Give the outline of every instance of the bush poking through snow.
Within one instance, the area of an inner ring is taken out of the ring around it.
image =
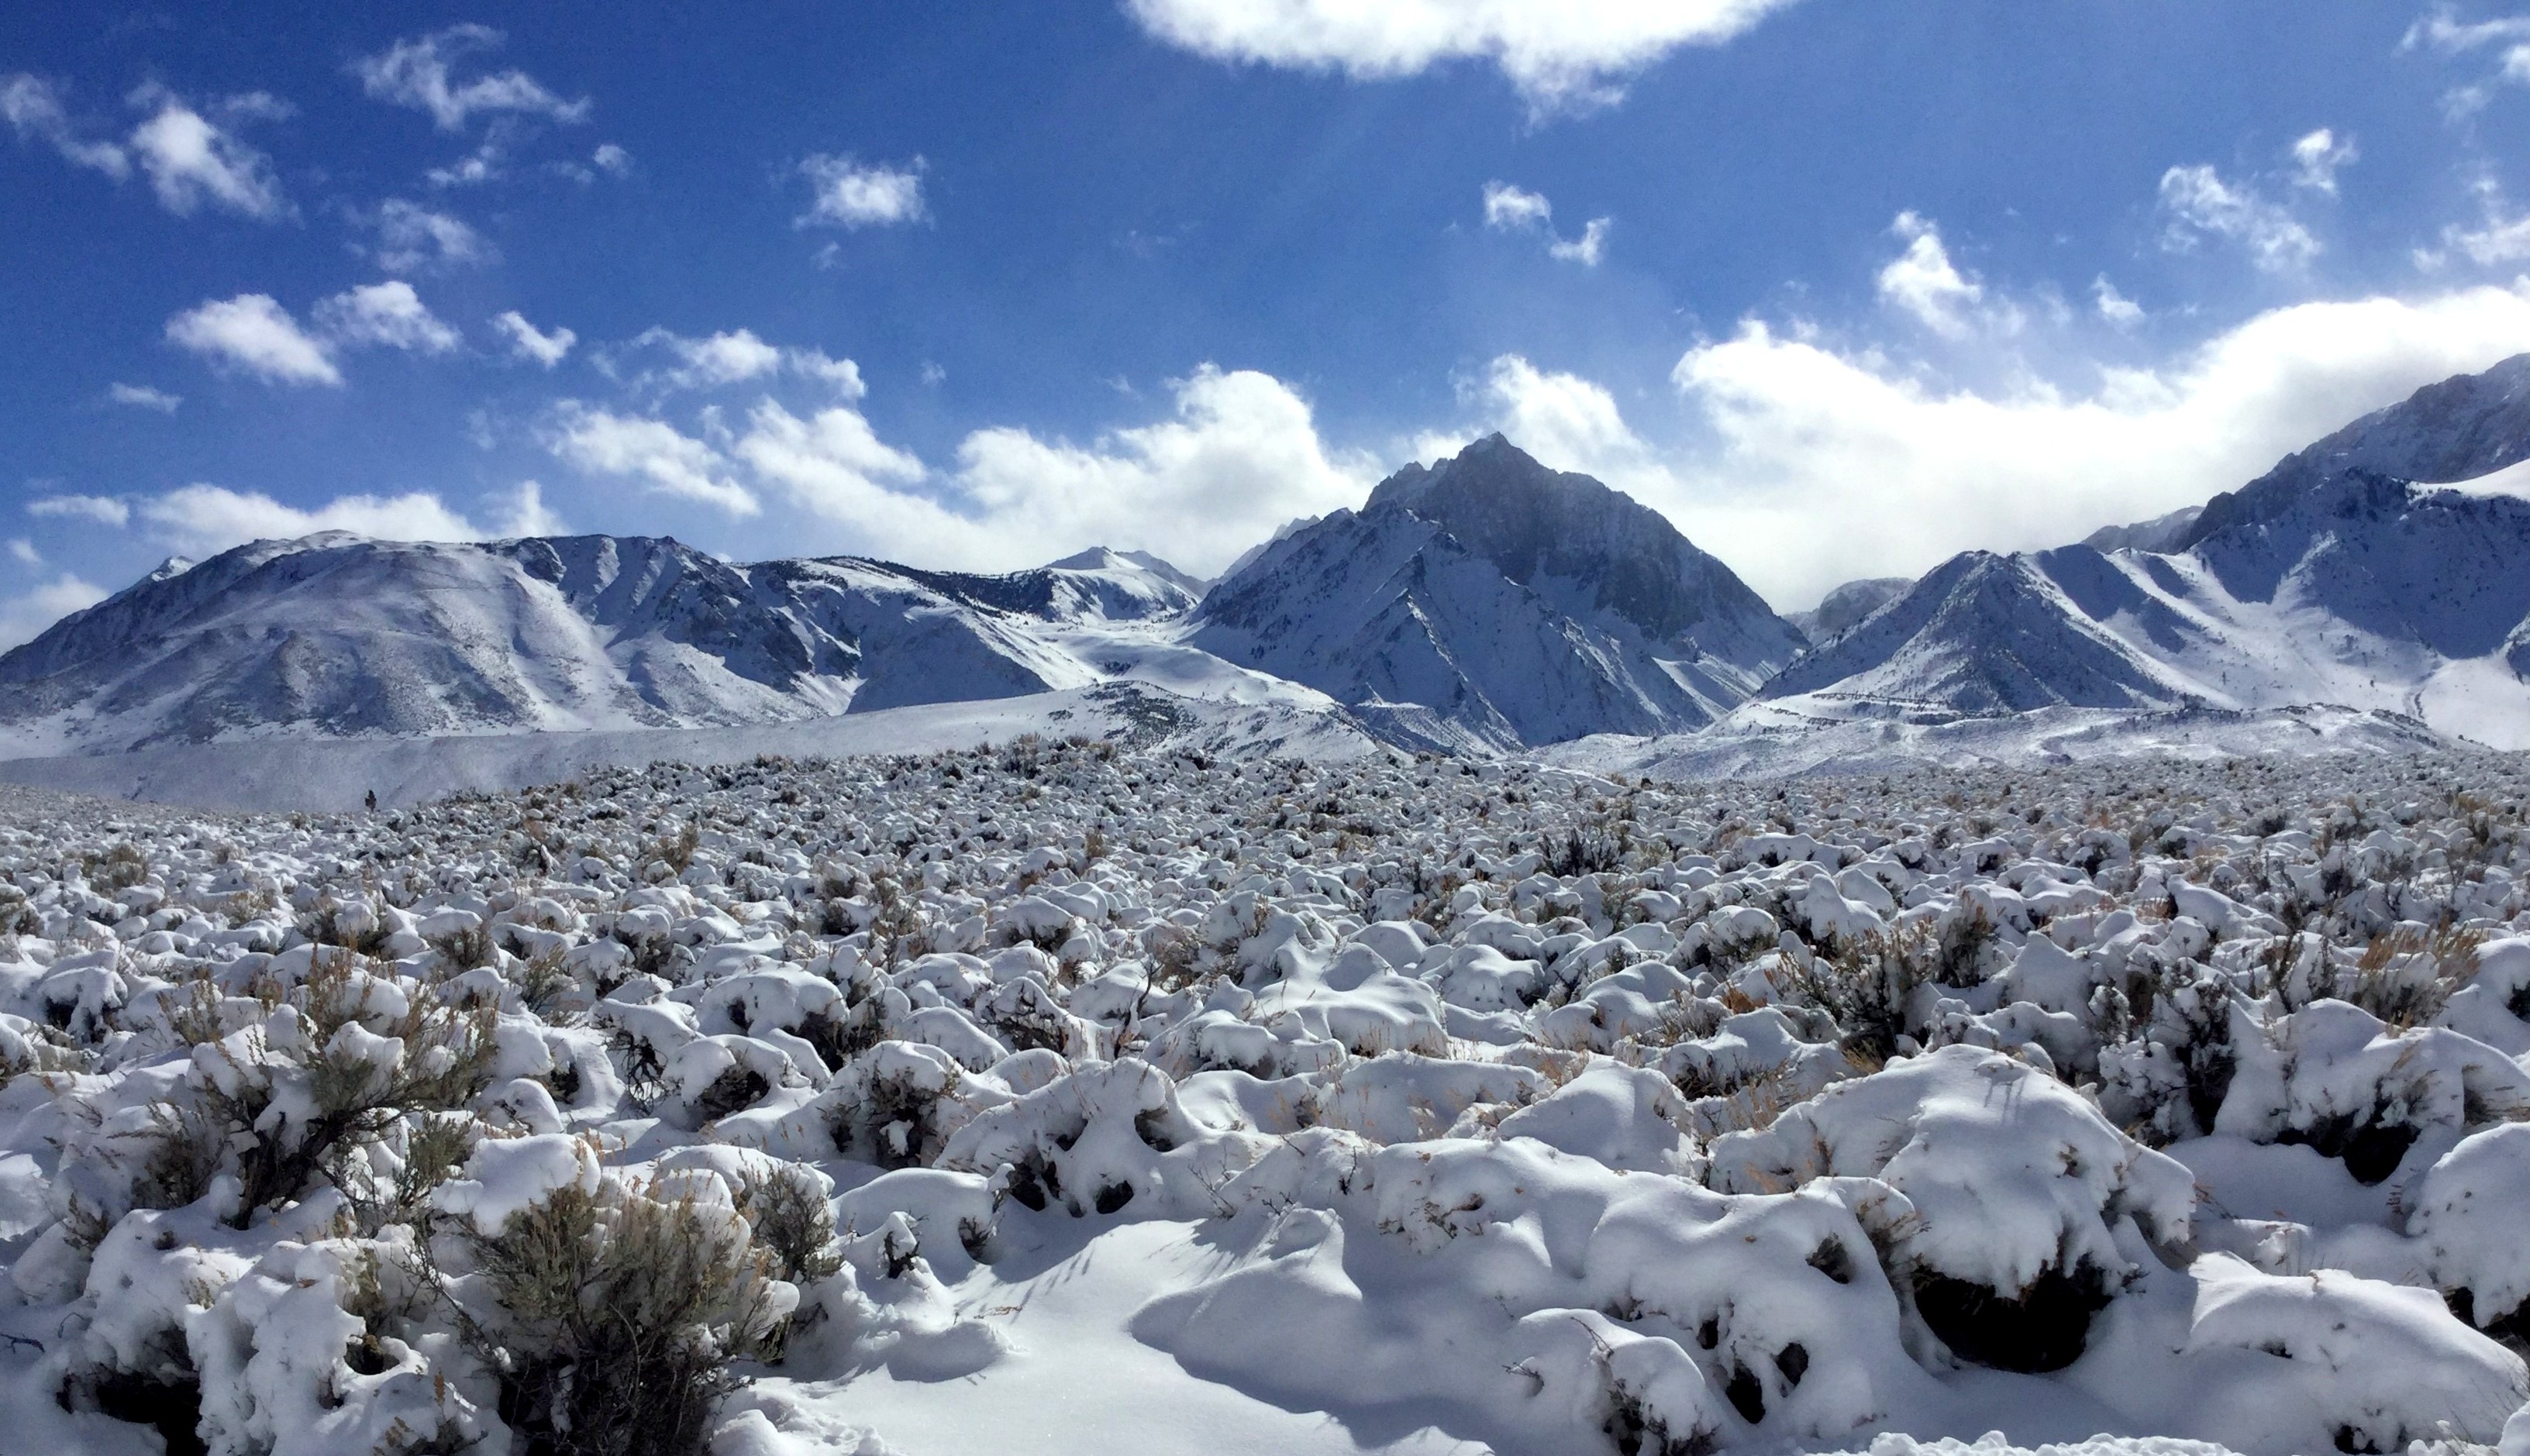
[[[403,988],[358,971],[350,952],[317,957],[303,980],[274,1000],[262,1021],[195,1046],[183,1091],[155,1108],[153,1133],[136,1184],[143,1206],[175,1207],[200,1196],[223,1173],[238,1180],[230,1222],[243,1229],[257,1211],[300,1198],[321,1177],[340,1183],[364,1172],[356,1156],[409,1116],[464,1107],[484,1087],[494,1047],[491,1010],[456,1010],[426,987]]]
[[[453,1234],[471,1272],[453,1281],[462,1325],[480,1358],[499,1374],[501,1417],[533,1452],[562,1456],[694,1456],[702,1450],[715,1403],[737,1385],[729,1367],[738,1360],[769,1353],[798,1293],[771,1273],[772,1261],[715,1174],[663,1179],[645,1186],[610,1173],[592,1190],[580,1181],[565,1183],[487,1228],[477,1216]]]

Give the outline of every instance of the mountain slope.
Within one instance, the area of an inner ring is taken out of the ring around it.
[[[1603,732],[1649,734],[1698,726],[1744,699],[1799,647],[1802,638],[1722,564],[1698,550],[1657,513],[1586,476],[1550,471],[1496,434],[1430,467],[1411,465],[1382,483],[1359,512],[1338,512],[1281,537],[1215,586],[1197,610],[1191,644],[1227,660],[1310,685],[1409,736],[1505,749]]]
[[[2530,503],[2507,473],[2530,458],[2530,354],[2441,384],[2338,431],[2197,513],[2092,539],[2173,541],[2169,550],[2081,546],[2005,557],[1970,552],[1937,568],[1898,601],[1793,663],[1765,689],[1765,696],[1821,716],[1993,714],[2047,708],[2260,710],[2297,704],[2335,704],[2403,716],[2503,747],[2530,745]]]
[[[999,698],[1086,685],[1104,675],[1064,649],[1060,634],[1084,625],[1173,619],[1195,599],[1177,574],[1101,553],[1093,562],[999,576],[926,572],[850,558],[737,566],[670,540],[593,536],[472,544],[391,543],[334,532],[294,542],[255,542],[186,569],[159,572],[0,658],[0,723],[20,752],[102,751],[246,735],[360,736],[714,726],[778,722],[918,704]]]

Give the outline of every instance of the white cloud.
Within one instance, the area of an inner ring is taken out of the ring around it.
[[[557,405],[545,444],[560,458],[588,474],[637,479],[657,493],[709,505],[741,517],[756,515],[762,508],[754,493],[732,477],[731,464],[717,450],[659,419],[620,414],[572,399]]]
[[[883,444],[863,415],[846,405],[824,409],[803,420],[769,399],[756,404],[735,452],[760,476],[808,511],[832,520],[852,523],[863,539],[899,552],[957,533],[956,521],[931,499],[899,493],[888,483],[909,484],[922,480],[927,472],[923,462],[910,454]]]
[[[1549,254],[1557,260],[1577,262],[1586,267],[1595,267],[1602,259],[1606,239],[1612,222],[1610,218],[1602,217],[1587,221],[1581,238],[1570,241],[1556,241],[1550,243]]]
[[[2483,108],[2491,100],[2494,81],[2530,84],[2530,16],[2508,17],[2471,23],[2459,21],[2447,4],[2436,8],[2412,25],[2401,40],[2400,50],[2430,48],[2453,56],[2491,47],[2498,53],[2498,69],[2493,79],[2456,87],[2445,95],[2446,111],[2455,120],[2464,118]]]
[[[745,328],[698,337],[682,336],[659,326],[633,338],[627,350],[660,350],[677,361],[670,366],[640,370],[630,382],[636,391],[709,390],[770,378],[784,370],[826,383],[847,399],[857,399],[866,391],[855,361],[831,357],[818,349],[776,347]],[[614,360],[604,359],[611,371]]]
[[[2172,220],[2165,236],[2165,246],[2176,252],[2191,249],[2200,235],[2215,235],[2243,244],[2257,268],[2270,272],[2287,272],[2301,268],[2322,251],[2322,243],[2285,208],[2266,199],[2251,183],[2227,184],[2211,165],[2173,166],[2164,174],[2159,187],[2160,204]]]
[[[44,583],[20,596],[0,599],[0,648],[13,647],[33,639],[66,616],[105,600],[108,593],[75,575],[66,572],[49,583]]]
[[[936,548],[978,566],[1011,568],[1096,544],[1154,551],[1198,573],[1217,570],[1291,518],[1357,505],[1378,473],[1374,461],[1330,451],[1316,433],[1310,404],[1287,384],[1264,373],[1205,366],[1173,385],[1174,413],[1159,422],[1112,431],[1083,448],[1009,428],[974,431],[961,444],[956,484],[968,523]]]
[[[138,513],[156,536],[179,549],[197,555],[208,555],[258,539],[296,539],[327,530],[394,540],[468,541],[525,534],[547,534],[560,523],[543,506],[538,485],[523,481],[511,498],[492,502],[499,513],[493,521],[480,525],[444,504],[436,494],[416,492],[385,497],[363,494],[343,496],[310,509],[292,507],[259,492],[241,492],[197,482],[141,502]]]
[[[436,267],[488,264],[499,260],[499,250],[463,220],[402,199],[389,199],[381,204],[373,222],[380,236],[376,258],[381,268],[391,272],[414,272]]]
[[[2422,385],[2530,349],[2530,295],[2482,287],[2415,300],[2381,298],[2296,304],[2258,315],[2153,370],[2107,369],[2087,396],[2037,386],[2000,394],[1941,390],[1892,373],[1876,358],[1847,355],[1748,323],[1732,338],[1689,351],[1674,373],[1684,400],[1710,425],[1718,446],[1631,478],[1645,497],[1777,602],[1803,603],[1851,576],[1922,571],[1959,549],[2031,549],[2078,539],[2102,524],[2148,518],[2246,483],[2286,454]]]
[[[1497,231],[1542,232],[1547,236],[1549,255],[1557,260],[1577,262],[1586,267],[1595,267],[1602,257],[1612,220],[1604,217],[1588,221],[1579,240],[1564,241],[1552,230],[1552,205],[1547,197],[1499,181],[1488,182],[1482,189],[1486,228]]]
[[[699,339],[682,337],[654,327],[635,340],[635,345],[658,343],[683,359],[686,365],[673,382],[685,387],[707,388],[754,379],[776,372],[782,363],[782,351],[745,329],[718,333]]]
[[[907,167],[861,164],[848,156],[816,154],[800,163],[799,172],[810,180],[813,191],[810,211],[796,220],[799,226],[832,225],[852,229],[911,223],[922,220],[927,214],[920,182],[924,161],[918,156]]]
[[[377,346],[423,353],[446,353],[460,347],[461,334],[429,311],[409,284],[399,279],[360,286],[319,301],[312,314],[331,338],[351,347]]]
[[[1427,433],[1414,443],[1417,458],[1435,458],[1453,454],[1477,434],[1496,429],[1543,461],[1565,468],[1585,469],[1612,483],[1639,480],[1660,470],[1653,451],[1625,422],[1611,391],[1576,374],[1544,372],[1520,355],[1497,356],[1481,380],[1461,383],[1461,397],[1475,404],[1486,423],[1473,431]]]
[[[1127,8],[1148,32],[1168,43],[1215,59],[1312,70],[1338,69],[1359,79],[1413,75],[1444,61],[1480,58],[1496,64],[1539,112],[1613,102],[1622,93],[1612,81],[1685,44],[1718,44],[1738,34],[1789,0],[1127,0]]]
[[[626,416],[574,401],[558,408],[545,442],[558,458],[591,474],[642,481],[652,489],[751,516],[769,495],[818,518],[846,548],[927,564],[999,570],[1029,566],[1095,544],[1155,550],[1195,570],[1216,569],[1292,516],[1357,504],[1377,473],[1369,460],[1332,455],[1317,437],[1306,401],[1269,375],[1205,367],[1174,385],[1175,410],[1169,419],[1104,434],[1086,446],[1044,440],[1016,427],[977,430],[960,445],[955,472],[934,472],[916,455],[886,443],[857,409],[841,404],[801,414],[769,398],[758,401],[734,436],[704,424],[717,446],[658,418]]]
[[[150,386],[139,386],[117,382],[110,385],[107,398],[114,403],[173,414],[182,404],[182,397]]]
[[[2095,278],[2093,288],[2097,312],[2102,319],[2120,328],[2130,327],[2143,319],[2144,311],[2138,303],[2120,294],[2103,273]]]
[[[425,170],[425,180],[435,187],[446,188],[474,186],[491,181],[503,175],[502,165],[507,149],[507,135],[497,121],[487,132],[485,138],[473,151],[452,163]]]
[[[1968,335],[1974,307],[1985,297],[1980,283],[1963,276],[1952,264],[1935,223],[1910,210],[1898,213],[1892,226],[1892,233],[1908,242],[1905,250],[1882,269],[1877,278],[1878,297],[1943,337],[1957,339]]]
[[[493,534],[502,538],[562,535],[570,533],[567,522],[543,503],[541,483],[531,479],[521,482],[493,528]]]
[[[2339,141],[2330,128],[2320,128],[2298,138],[2290,149],[2296,168],[2293,185],[2333,195],[2337,192],[2336,173],[2358,159],[2359,154],[2351,137]]]
[[[785,351],[786,361],[795,371],[827,384],[846,400],[858,400],[866,395],[867,389],[856,361],[850,358],[835,359],[816,349],[793,349]]]
[[[28,514],[44,518],[81,519],[116,528],[124,527],[130,519],[130,508],[125,502],[111,498],[74,494],[39,497],[25,507]]]
[[[224,300],[211,300],[169,319],[165,336],[172,342],[218,364],[237,367],[272,383],[340,386],[343,382],[326,343],[302,330],[289,312],[268,295],[248,294]]]
[[[9,538],[7,545],[10,555],[21,564],[28,566],[40,566],[44,562],[41,554],[30,541],[23,537]]]
[[[1494,180],[1483,187],[1483,196],[1486,227],[1497,230],[1509,230],[1547,226],[1551,220],[1551,204],[1545,196]]]
[[[2448,250],[2455,248],[2480,265],[2492,267],[2530,257],[2530,214],[2509,215],[2502,189],[2492,179],[2483,179],[2476,185],[2483,209],[2483,224],[2473,228],[2455,224],[2448,226],[2442,232],[2443,248],[2416,250],[2417,265],[2428,270],[2439,269],[2448,259]]]
[[[128,142],[163,207],[179,215],[189,215],[205,202],[255,219],[270,221],[290,215],[291,210],[268,158],[163,88],[146,85],[133,95],[136,103],[157,107],[153,115],[133,131]],[[234,119],[266,118],[287,114],[287,107],[260,92],[229,99],[219,110]]]
[[[358,60],[353,68],[371,98],[427,112],[442,131],[461,131],[475,112],[538,115],[569,124],[583,121],[591,105],[586,98],[567,102],[520,70],[482,75],[462,82],[453,80],[450,65],[462,56],[501,46],[504,34],[488,27],[468,24],[394,43],[385,52]]]
[[[591,156],[591,164],[598,171],[620,177],[629,174],[631,167],[631,156],[627,149],[620,144],[610,142],[597,145]]]
[[[572,329],[558,326],[550,332],[539,331],[516,310],[508,310],[492,319],[493,327],[511,341],[512,352],[515,357],[529,359],[548,369],[555,367],[570,351],[578,338]]]
[[[95,169],[118,181],[130,174],[130,160],[123,147],[108,139],[82,137],[71,122],[58,87],[32,75],[19,73],[0,78],[0,117],[7,120],[21,141],[47,143],[72,165]]]

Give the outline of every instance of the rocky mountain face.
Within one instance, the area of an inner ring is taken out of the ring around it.
[[[737,566],[669,539],[591,536],[459,545],[383,542],[334,532],[294,542],[257,542],[185,568],[157,573],[0,658],[0,723],[25,752],[104,751],[160,743],[273,734],[335,736],[471,733],[766,723],[912,704],[1004,697],[1082,684],[1098,675],[1047,639],[1052,630],[1085,620],[1153,619],[1182,614],[1196,597],[1177,574],[1108,555],[1002,577],[924,571],[848,558]]]
[[[1230,662],[1310,685],[1406,737],[1501,748],[1565,740],[1596,732],[1658,733],[1696,728],[1746,698],[1804,642],[1721,562],[1698,550],[1660,514],[1584,475],[1551,471],[1496,434],[1432,466],[1410,465],[1378,486],[1360,512],[1339,512],[1284,536],[1216,585],[1197,610],[1191,643]]]
[[[2530,459],[2530,355],[2434,385],[2325,439],[2197,512],[2092,538],[2095,543],[2007,557],[1972,552],[1951,560],[1844,636],[1825,642],[1767,684],[1764,695],[1830,716],[2013,713],[2042,707],[2259,709],[2324,703],[2402,715],[2500,746],[2530,746],[2530,504],[2504,472]],[[2162,549],[2114,542],[2158,539]]]

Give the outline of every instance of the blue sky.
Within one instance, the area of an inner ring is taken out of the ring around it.
[[[1382,472],[1491,429],[1645,498],[1788,610],[1850,575],[1919,572],[1955,549],[2040,546],[2204,499],[2359,411],[2530,346],[2530,19],[2484,7],[2263,3],[1863,4],[1856,0],[1084,0],[1027,5],[10,6],[0,27],[0,637],[15,640],[160,560],[330,525],[425,539],[559,529],[666,533],[740,558],[851,551],[944,566],[1017,567],[1104,541],[1213,570],[1285,519],[1355,503]]]

